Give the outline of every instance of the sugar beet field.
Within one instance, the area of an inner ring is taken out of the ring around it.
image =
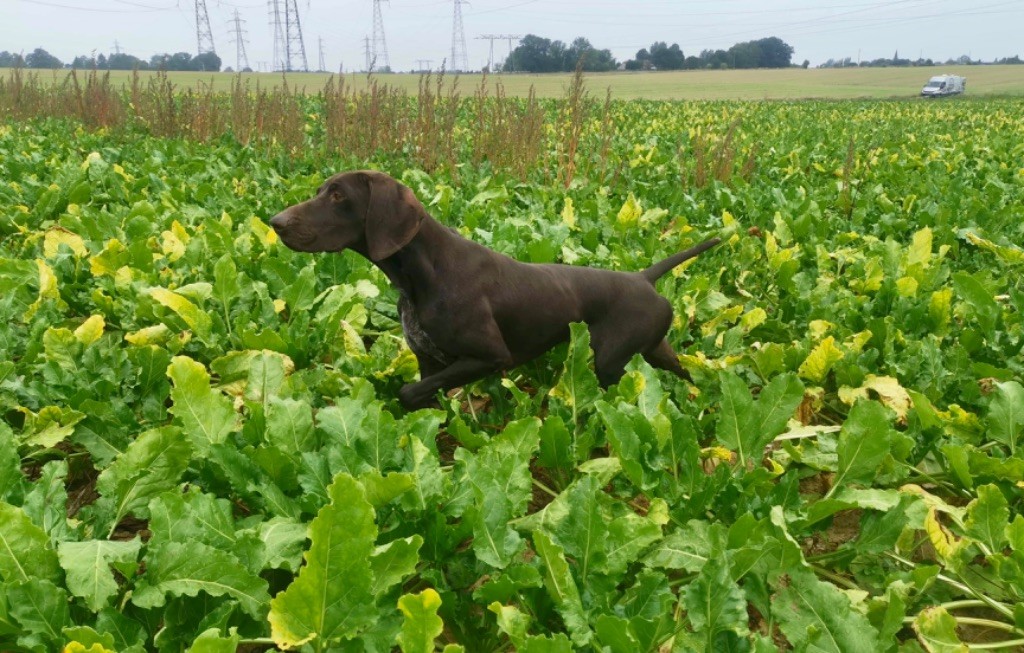
[[[18,72],[0,85],[0,650],[87,653],[154,651],[652,652],[725,651],[953,652],[1024,649],[1024,104],[1023,100],[780,102],[615,100],[578,78],[559,99],[512,98],[492,87],[454,87],[451,79],[425,78],[411,94],[380,83],[353,88],[338,80],[307,96],[286,87],[177,90],[161,76],[119,85],[93,73],[53,85]],[[397,293],[380,271],[353,253],[306,255],[284,247],[266,221],[284,207],[306,199],[334,172],[358,168],[383,170],[409,186],[437,219],[476,241],[520,259],[635,271],[713,235],[724,242],[658,282],[677,315],[668,336],[692,383],[633,360],[619,385],[599,389],[586,327],[573,327],[571,341],[535,361],[439,397],[438,408],[407,412],[397,390],[419,374],[395,312]]]

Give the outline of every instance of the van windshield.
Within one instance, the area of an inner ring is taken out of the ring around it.
[[[926,86],[925,88],[941,88],[944,86],[944,82],[930,81]]]

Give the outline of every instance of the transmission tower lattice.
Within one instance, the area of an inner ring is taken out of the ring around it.
[[[373,32],[371,54],[371,59],[368,66],[368,71],[381,70],[390,70],[390,65],[383,23],[381,8],[381,4],[382,0],[373,0],[374,7],[373,18]]]
[[[197,50],[197,54],[202,54],[207,52],[216,53],[205,0],[195,0]]]
[[[462,16],[462,4],[469,4],[464,0],[454,0],[454,7],[453,28],[452,45],[452,70],[456,72],[463,72],[469,69],[467,49]]]
[[[488,71],[494,73],[494,40],[509,40],[509,53],[511,53],[511,45],[512,41],[521,39],[522,37],[518,35],[500,34],[487,34],[476,37],[477,40],[487,40],[490,42],[489,47]]]
[[[269,0],[269,11],[274,33],[274,69],[280,71],[308,71],[308,65],[298,10],[297,0]]]
[[[236,45],[236,71],[241,71],[250,67],[246,51],[246,44],[245,37],[246,31],[242,29],[242,23],[246,22],[240,18],[239,12],[236,8],[232,22],[234,26],[234,42]]]
[[[298,9],[297,0],[285,0],[285,15],[287,50],[287,71],[295,70],[308,71],[308,64],[301,27]],[[301,68],[298,67],[301,60]]]

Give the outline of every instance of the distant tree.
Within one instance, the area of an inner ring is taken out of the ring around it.
[[[802,69],[808,69],[810,65],[810,61],[806,59],[805,59],[801,65]]]
[[[645,48],[638,50],[634,58],[623,63],[626,70],[647,70],[653,67],[650,52]]]
[[[761,48],[758,42],[751,41],[736,44],[728,50],[728,63],[731,68],[740,69],[750,69],[754,68],[767,67],[762,65],[763,56]]]
[[[48,69],[54,69],[63,68],[63,63],[56,57],[52,55],[42,48],[37,48],[25,57],[25,66],[29,68]]]
[[[188,52],[180,52],[167,56],[164,65],[167,71],[184,71],[195,70],[191,67],[192,57]]]
[[[530,72],[554,72],[560,70],[565,46],[559,41],[554,41],[528,33],[519,43],[509,56],[505,66],[512,70]]]
[[[206,52],[191,58],[189,70],[209,72],[220,72],[222,61],[219,56],[212,52]]]
[[[97,66],[96,57],[76,56],[71,63],[72,68],[80,70],[85,70],[94,68]]]
[[[664,42],[654,42],[650,48],[650,55],[653,65],[659,70],[677,70],[682,69],[685,63],[685,57],[679,45],[674,42],[670,47]]]
[[[23,57],[19,54],[6,51],[0,51],[0,67],[7,68],[20,67],[25,65]]]
[[[583,70],[590,72],[599,72],[612,70],[616,69],[616,61],[609,50],[599,50],[593,47],[586,38],[579,37],[564,51],[561,69],[563,71],[575,70],[578,63],[582,61]]]
[[[114,70],[123,70],[148,69],[148,63],[132,55],[125,53],[112,53],[107,58],[107,68]]]
[[[761,39],[757,42],[761,52],[760,67],[769,68],[785,68],[791,66],[791,60],[794,48],[777,37],[770,37]]]
[[[584,70],[591,71],[614,70],[616,63],[609,50],[597,50],[586,38],[576,38],[569,47],[560,41],[547,39],[531,34],[524,37],[512,52],[503,66],[504,70],[510,70],[541,73],[548,72],[570,71],[575,69],[578,61],[583,60]]]

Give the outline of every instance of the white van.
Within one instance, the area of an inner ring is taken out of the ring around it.
[[[941,97],[961,94],[965,92],[966,88],[966,78],[961,76],[951,75],[947,75],[932,76],[928,82],[922,89],[920,95],[926,97]]]

